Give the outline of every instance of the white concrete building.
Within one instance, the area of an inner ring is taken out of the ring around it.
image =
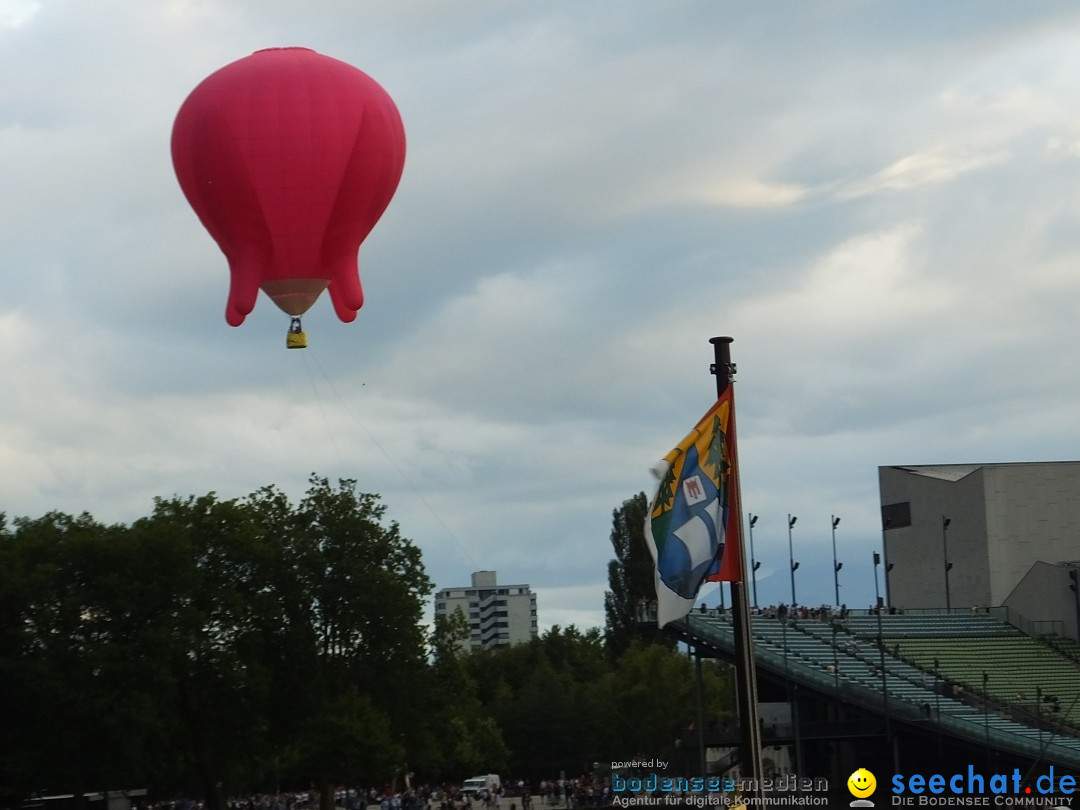
[[[971,607],[1010,606],[1031,621],[1061,621],[1065,635],[1077,636],[1080,597],[1071,587],[1080,584],[1068,572],[1080,564],[1080,462],[1019,463],[892,466],[878,468],[883,524],[886,591],[890,605],[905,608],[947,608],[970,611]]]
[[[459,610],[467,620],[470,630],[468,649],[479,649],[526,642],[538,635],[536,597],[527,584],[498,585],[495,571],[480,571],[472,573],[470,586],[444,588],[437,593],[435,599],[435,616],[449,616]]]

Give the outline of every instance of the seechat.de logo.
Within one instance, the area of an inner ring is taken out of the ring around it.
[[[874,803],[866,799],[875,792],[877,784],[875,776],[868,769],[860,768],[851,774],[847,782],[849,792],[856,798],[848,806],[855,807],[873,807]]]

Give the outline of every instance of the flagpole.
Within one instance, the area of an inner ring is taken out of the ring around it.
[[[738,526],[739,579],[730,583],[731,591],[737,697],[740,722],[741,756],[740,761],[743,776],[752,780],[752,787],[748,794],[760,804],[763,773],[761,750],[761,733],[758,717],[757,683],[753,650],[748,593],[745,587],[748,574],[748,568],[742,540],[742,516],[740,466],[738,462],[737,433],[732,444],[733,457],[730,462],[734,473],[730,503],[734,513],[733,525]],[[730,337],[713,337],[709,342],[714,346],[714,362],[710,370],[716,377],[717,396],[721,397],[734,380],[735,366],[731,361],[730,345],[734,339]],[[733,390],[729,430],[735,431],[735,407]]]

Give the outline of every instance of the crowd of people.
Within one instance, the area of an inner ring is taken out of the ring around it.
[[[782,620],[788,619],[830,621],[834,619],[846,621],[851,612],[846,604],[837,605],[823,604],[816,607],[781,603],[777,605],[769,605],[765,607],[753,606],[750,610],[751,615],[759,615]],[[637,603],[636,617],[639,622],[650,622],[657,620],[657,602],[642,599]],[[886,607],[870,604],[866,610],[867,615],[877,615],[881,613],[891,615],[899,615],[904,613],[903,608],[892,605]],[[722,605],[710,608],[702,602],[697,612],[707,615],[724,615],[730,609]],[[976,606],[971,609],[973,614],[980,609]]]
[[[788,605],[784,603],[763,607],[753,606],[750,611],[751,615],[785,620],[789,618],[796,619],[806,619],[822,621],[829,621],[835,618],[845,621],[851,613],[845,603],[838,606],[825,604],[815,607],[803,605]],[[698,608],[698,613],[705,614],[723,615],[728,610],[723,606],[708,608],[704,602]]]
[[[463,791],[459,784],[409,786],[403,787],[387,785],[382,788],[367,788],[339,787],[335,793],[335,805],[344,810],[465,810],[541,810],[545,808],[571,808],[606,805],[611,801],[610,782],[587,774],[576,778],[543,780],[534,786],[524,779],[510,780],[494,790],[482,790],[474,793]],[[228,800],[228,810],[317,810],[320,800],[317,790],[274,794],[259,794]],[[203,805],[188,799],[167,803],[155,810],[203,810]]]
[[[823,604],[815,607],[811,606],[781,603],[764,607],[753,606],[750,610],[751,615],[786,620],[786,619],[828,621],[835,619],[845,622],[852,613],[846,604],[837,605]],[[891,615],[900,615],[904,613],[903,608],[895,606],[881,607],[871,604],[866,611],[867,615],[876,615],[880,613]],[[699,613],[705,614],[722,615],[728,611],[724,606],[709,608],[703,602],[698,609]],[[977,612],[978,608],[972,608],[972,612]]]

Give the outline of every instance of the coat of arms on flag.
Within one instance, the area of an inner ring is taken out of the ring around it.
[[[734,429],[732,389],[731,385],[684,439],[664,459],[654,471],[660,481],[646,520],[645,535],[656,565],[657,617],[660,627],[683,616],[692,608],[701,585],[707,580],[738,581],[737,534],[732,498],[734,483]]]

